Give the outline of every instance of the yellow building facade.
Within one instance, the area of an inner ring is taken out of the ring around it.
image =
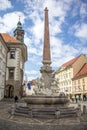
[[[87,96],[87,64],[84,64],[80,71],[76,74],[72,80],[72,87],[73,89],[72,90],[73,98],[78,98],[78,100],[86,100]]]
[[[63,93],[67,94],[71,99],[74,92],[74,88],[73,86],[74,82],[73,84],[74,81],[72,80],[74,77],[80,70],[85,63],[87,63],[87,57],[84,55],[82,54],[78,56],[63,64],[55,73],[55,78],[59,80],[59,84],[60,92],[65,92]]]

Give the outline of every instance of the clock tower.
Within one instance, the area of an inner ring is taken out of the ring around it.
[[[22,25],[20,21],[20,18],[19,21],[18,21],[16,29],[14,31],[14,36],[15,38],[23,43],[24,43],[24,30],[22,29]]]

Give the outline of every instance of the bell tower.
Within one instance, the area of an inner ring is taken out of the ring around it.
[[[24,43],[24,30],[22,29],[22,25],[20,21],[20,19],[19,17],[19,21],[18,21],[16,29],[14,31],[14,36],[15,38],[23,43]]]

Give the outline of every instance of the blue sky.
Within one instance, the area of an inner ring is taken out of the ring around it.
[[[38,77],[40,77],[40,68],[42,65],[43,46],[44,32],[44,8],[48,6],[49,14],[49,19],[50,37],[51,53],[51,57],[52,65],[51,63],[52,68],[56,71],[58,68],[60,66],[67,61],[81,54],[86,54],[87,56],[87,0],[0,0],[0,33],[8,33],[12,36],[13,36],[13,32],[16,27],[20,15],[20,20],[25,31],[25,37],[24,41],[27,46],[28,50],[28,60],[25,64],[25,68],[24,69],[27,76],[29,80],[34,79]]]

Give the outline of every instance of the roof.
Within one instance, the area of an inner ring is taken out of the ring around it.
[[[85,63],[80,70],[74,77],[75,78],[82,76],[86,74],[87,74],[87,63]]]
[[[71,65],[77,61],[77,59],[82,55],[80,55],[76,57],[63,64],[60,66],[60,68],[54,73],[58,73],[62,68],[65,68]]]
[[[78,56],[74,58],[63,64],[62,67],[67,67],[71,65],[76,62],[76,60],[81,56]]]
[[[10,43],[8,42],[13,43],[22,43],[18,40],[17,40],[9,35],[10,34],[4,33],[0,33],[6,43]]]

